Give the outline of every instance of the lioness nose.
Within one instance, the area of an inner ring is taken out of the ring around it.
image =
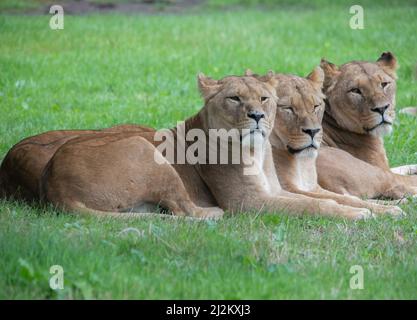
[[[319,127],[318,129],[302,129],[303,132],[311,136],[311,138],[315,138],[313,137],[320,131]]]
[[[370,109],[374,112],[376,112],[382,115],[383,116],[385,112],[389,107],[389,103],[388,105],[384,105],[386,106]]]
[[[265,117],[265,114],[263,112],[255,111],[249,111],[247,114],[248,117],[255,120],[258,123],[260,120],[261,119]]]

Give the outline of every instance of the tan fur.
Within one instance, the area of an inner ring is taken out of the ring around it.
[[[199,87],[206,103],[197,115],[185,121],[186,132],[195,128],[201,129],[208,135],[208,129],[251,129],[255,132],[248,137],[262,144],[263,153],[261,158],[253,159],[259,170],[258,175],[245,175],[245,164],[172,165],[167,163],[159,165],[154,161],[155,148],[160,142],[154,141],[154,132],[95,133],[70,140],[59,148],[47,165],[41,183],[41,191],[45,199],[63,209],[97,215],[107,214],[124,216],[123,212],[131,212],[147,203],[160,204],[177,215],[204,217],[220,217],[223,211],[213,205],[232,212],[242,211],[273,212],[287,211],[292,214],[320,214],[330,216],[340,216],[355,219],[370,216],[369,210],[342,206],[331,200],[320,200],[287,192],[281,189],[274,167],[271,148],[268,138],[274,123],[277,101],[273,87],[252,77],[227,77],[218,81],[200,75],[199,80]],[[264,117],[258,123],[247,114],[255,111],[263,113]],[[248,136],[243,136],[241,141],[247,141]],[[229,97],[239,97],[238,101]]]
[[[280,183],[285,190],[319,199],[331,199],[341,204],[354,207],[371,209],[375,214],[389,213],[397,216],[403,212],[399,207],[378,205],[365,201],[353,196],[342,195],[325,190],[319,186],[317,177],[316,164],[317,152],[322,141],[322,120],[325,107],[324,98],[322,87],[324,76],[322,69],[318,67],[306,78],[301,78],[297,76],[280,74],[274,77],[277,81],[275,86],[277,95],[279,97],[275,123],[270,138],[272,146],[274,161]],[[310,130],[319,130],[312,139]]]
[[[51,131],[30,137],[24,139],[12,147],[7,154],[2,162],[0,169],[0,196],[30,202],[39,201],[40,197],[39,190],[39,186],[41,175],[46,165],[58,148],[70,140],[81,135],[103,132],[146,131],[154,130],[145,126],[131,125],[119,125],[113,127],[101,130],[59,130]]]
[[[322,59],[321,65],[325,73],[324,92],[327,97],[326,111],[323,119],[324,137],[324,146],[319,156],[317,164],[318,168],[319,184],[326,189],[339,193],[375,198],[382,197],[396,199],[417,194],[417,177],[396,175],[390,171],[382,137],[391,132],[395,114],[396,77],[397,61],[391,53],[383,53],[376,63],[358,61],[350,62],[338,67]],[[387,108],[384,112],[380,109],[380,113],[376,108]],[[389,123],[380,124],[383,118]]]

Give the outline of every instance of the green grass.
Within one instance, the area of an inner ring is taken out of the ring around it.
[[[53,31],[48,28],[49,16],[0,16],[0,158],[20,139],[46,130],[69,128],[101,128],[120,123],[143,123],[159,128],[171,126],[196,112],[202,104],[196,88],[195,75],[200,71],[215,77],[242,73],[246,67],[262,73],[269,69],[302,75],[308,74],[323,56],[336,63],[357,59],[375,60],[383,50],[391,50],[397,55],[400,65],[397,101],[399,106],[417,105],[415,73],[417,33],[417,8],[406,3],[393,8],[374,6],[365,9],[365,30],[356,31],[349,28],[349,11],[343,6],[321,9],[297,10],[280,8],[260,11],[255,8],[223,13],[213,11],[198,14],[155,16],[67,16],[64,31]],[[408,213],[406,218],[398,220],[387,217],[355,223],[340,219],[298,218],[275,215],[256,216],[242,214],[215,222],[184,222],[154,219],[123,221],[56,215],[52,209],[38,209],[14,202],[0,202],[0,298],[134,298],[145,299],[298,298],[417,298],[417,205],[403,206]],[[391,164],[417,163],[416,120],[402,115],[398,118],[396,132],[385,140]],[[61,264],[65,272],[65,290],[53,292],[48,286],[50,265]],[[365,272],[364,290],[351,290],[349,286],[351,265],[362,265]],[[136,227],[142,234],[119,234],[126,227]]]
[[[400,221],[384,218],[375,221],[354,223],[318,218],[290,218],[273,215],[258,217],[247,215],[227,218],[220,222],[186,222],[151,220],[132,221],[83,219],[41,212],[39,217],[31,208],[15,204],[5,204],[0,220],[1,284],[0,298],[77,298],[198,299],[202,298],[215,299],[328,298],[416,298],[415,285],[417,280],[416,267],[417,248],[415,239],[417,235],[415,215]],[[53,291],[48,287],[50,266],[58,264],[64,267],[65,289],[61,291]],[[364,267],[365,281],[363,290],[350,290],[349,285],[350,275],[349,270],[351,265],[360,265]],[[141,233],[119,233],[127,227],[136,227]]]

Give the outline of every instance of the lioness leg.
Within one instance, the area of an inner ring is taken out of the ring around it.
[[[202,214],[196,214],[193,216],[188,216],[165,214],[153,212],[117,212],[101,211],[87,208],[81,203],[75,204],[74,202],[72,210],[76,213],[82,215],[101,217],[106,218],[129,219],[133,219],[151,217],[156,217],[164,219],[176,219],[195,220],[216,219],[221,218],[223,214],[223,210],[217,207],[207,208],[196,207],[196,211],[200,210]]]
[[[403,199],[393,200],[375,199],[367,199],[363,201],[365,201],[373,204],[391,206],[396,206],[409,203],[408,199],[406,198],[401,198]]]
[[[342,217],[354,220],[367,218],[373,216],[369,209],[363,208],[357,208],[341,205],[332,200],[326,200],[316,199],[297,194],[284,193],[286,196],[270,197],[262,197],[252,198],[248,201],[243,200],[239,203],[235,203],[229,210],[246,211],[257,211],[261,213],[280,212],[284,212],[296,215],[321,215],[331,217]]]
[[[413,198],[417,197],[417,187],[410,186],[408,185],[398,184],[400,185],[395,185],[387,190],[381,195],[384,197],[390,199],[400,199],[408,197],[413,197]]]
[[[346,195],[342,195],[332,192],[323,189],[319,187],[315,192],[306,192],[297,190],[296,192],[313,198],[322,199],[328,199],[333,200],[340,204],[352,207],[359,208],[366,208],[370,210],[376,214],[389,214],[394,216],[403,215],[405,214],[402,209],[396,206],[390,205],[384,205],[370,202],[366,201],[354,196]]]
[[[46,199],[57,206],[70,211],[118,212],[124,213],[132,211],[146,203],[159,204],[179,216],[189,216],[206,218],[219,217],[224,213],[220,208],[202,208],[195,205],[191,200],[180,177],[173,167],[165,160],[152,144],[137,134],[126,137],[122,135],[118,138],[112,133],[98,138],[90,137],[79,138],[61,147],[47,166],[42,183],[42,191]]]
[[[374,166],[355,158],[348,153],[338,149],[327,147],[323,147],[320,151],[317,162],[318,182],[322,188],[339,194],[349,195],[373,199],[380,198],[396,200],[415,195],[417,184],[417,176],[407,176],[397,175]]]

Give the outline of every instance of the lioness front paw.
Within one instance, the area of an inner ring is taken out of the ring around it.
[[[348,218],[355,220],[359,220],[366,219],[374,217],[374,216],[371,211],[371,210],[364,208],[357,208],[359,209],[355,209],[349,213]]]
[[[396,217],[406,216],[406,212],[403,211],[400,207],[394,206],[388,206],[384,211],[384,213],[389,214]]]

